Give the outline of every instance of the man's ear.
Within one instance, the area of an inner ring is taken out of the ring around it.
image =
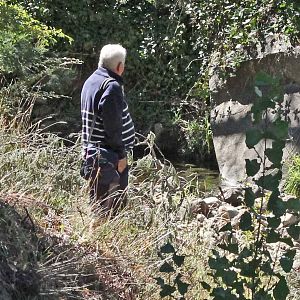
[[[122,66],[122,62],[119,62],[117,66],[117,71],[120,72]]]

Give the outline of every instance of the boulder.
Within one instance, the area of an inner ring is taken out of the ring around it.
[[[230,204],[234,206],[238,206],[241,205],[242,201],[244,198],[244,190],[240,188],[231,188],[227,187],[225,188],[220,188],[220,192],[218,196],[218,198],[225,202]]]
[[[218,215],[224,220],[229,221],[231,220],[239,214],[241,210],[241,208],[231,206],[230,204],[223,204],[219,207],[218,211]]]
[[[245,158],[254,159],[258,157],[254,151],[247,148],[245,142],[245,135],[247,131],[253,127],[250,110],[256,97],[254,90],[254,80],[257,73],[264,72],[270,75],[282,78],[283,86],[285,92],[284,103],[288,107],[287,114],[290,121],[289,128],[290,139],[284,151],[284,160],[293,153],[299,152],[300,148],[300,47],[291,49],[283,44],[279,47],[265,47],[267,53],[261,54],[259,58],[243,62],[233,76],[224,80],[215,68],[212,74],[209,85],[212,97],[211,123],[213,134],[213,141],[217,160],[221,176],[225,184],[231,186],[239,186],[246,181],[245,162]],[[262,142],[255,147],[260,156],[263,152],[264,146]],[[270,140],[267,145],[270,146]]]
[[[191,204],[191,212],[194,214],[203,214],[204,216],[208,216],[211,211],[216,209],[220,206],[221,202],[217,197],[207,197],[209,198],[202,199],[198,199],[194,200]]]

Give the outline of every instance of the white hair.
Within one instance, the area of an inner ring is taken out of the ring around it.
[[[99,62],[98,66],[106,68],[112,71],[116,69],[119,63],[125,64],[126,53],[126,49],[121,46],[122,45],[116,44],[107,44],[101,49],[100,53]]]

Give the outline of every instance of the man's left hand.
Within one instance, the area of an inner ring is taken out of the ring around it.
[[[118,165],[117,169],[119,173],[122,173],[125,169],[127,165],[127,158],[124,158],[118,161]]]

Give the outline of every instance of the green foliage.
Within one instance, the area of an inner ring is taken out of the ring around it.
[[[158,253],[159,257],[164,260],[163,264],[159,267],[159,272],[164,273],[168,278],[167,282],[161,277],[155,278],[156,282],[161,288],[160,293],[160,297],[163,298],[168,296],[174,299],[178,299],[183,300],[186,293],[187,293],[189,284],[186,283],[181,280],[182,275],[179,271],[183,264],[185,256],[178,256],[173,246],[170,242],[168,242],[161,247]],[[171,254],[172,256],[165,257],[163,257],[167,254]],[[176,298],[176,294],[181,296]]]
[[[40,60],[49,47],[54,46],[58,39],[65,38],[70,39],[60,31],[47,26],[34,18],[21,6],[17,4],[11,5],[4,1],[0,1],[0,71],[6,73],[30,73],[30,69]]]
[[[288,167],[288,174],[287,179],[285,184],[285,188],[287,192],[299,198],[300,196],[300,157],[299,155],[295,155],[291,160]]]
[[[288,134],[288,125],[285,119],[287,107],[282,106],[283,94],[279,80],[265,74],[258,74],[255,86],[257,98],[251,110],[254,126],[246,135],[246,143],[249,149],[254,149],[258,157],[253,160],[246,159],[246,173],[257,185],[262,196],[258,204],[255,199],[255,195],[251,187],[245,188],[245,199],[244,204],[245,212],[241,215],[238,228],[234,228],[230,221],[219,230],[219,234],[227,233],[227,242],[222,242],[217,246],[224,251],[214,250],[208,262],[215,285],[211,286],[207,283],[202,283],[203,287],[210,292],[214,299],[269,299],[282,300],[287,299],[289,288],[284,273],[289,273],[292,269],[296,253],[293,240],[299,238],[300,230],[298,224],[288,225],[285,235],[282,229],[282,222],[280,218],[288,212],[298,216],[300,211],[300,199],[290,199],[285,202],[280,198],[279,185],[282,175],[282,156]],[[244,236],[254,232],[251,243],[241,240],[235,241],[234,236],[238,233]],[[255,149],[257,145],[263,146],[264,151],[262,155]],[[279,254],[282,243],[285,244],[283,253]],[[272,249],[271,244],[275,244],[277,249]],[[267,147],[271,139],[272,147]],[[275,257],[271,251],[276,251]]]
[[[66,39],[60,39],[51,49],[56,53],[62,52],[69,57],[75,57],[85,61],[84,75],[96,67],[99,50],[105,43],[122,43],[128,50],[127,69],[125,75],[127,95],[138,131],[146,131],[153,130],[153,125],[158,122],[163,124],[164,128],[175,127],[181,142],[184,146],[183,155],[199,152],[202,159],[208,156],[212,149],[211,136],[206,122],[210,108],[208,81],[210,67],[218,66],[224,74],[230,73],[241,61],[257,56],[257,46],[264,47],[266,37],[270,37],[283,33],[295,44],[299,38],[299,6],[296,1],[282,0],[272,3],[268,0],[258,1],[250,0],[233,2],[228,0],[196,1],[185,1],[115,0],[111,1],[83,0],[69,0],[62,5],[60,0],[8,0],[7,3],[23,7],[30,18],[41,21],[38,25],[49,26],[42,32],[50,32],[54,28],[59,28],[74,40],[71,46]],[[15,48],[26,57],[25,46]],[[180,119],[174,124],[174,111]],[[77,94],[73,101],[78,101]]]

